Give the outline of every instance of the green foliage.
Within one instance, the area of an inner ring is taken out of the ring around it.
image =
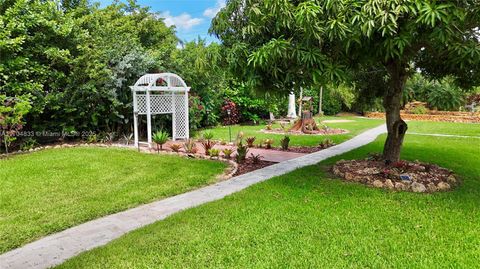
[[[256,155],[252,153],[251,154],[250,160],[251,160],[253,164],[257,164],[260,163],[261,159],[263,159],[263,156],[259,155],[261,154],[256,154]]]
[[[429,94],[428,99],[428,103],[430,107],[436,108],[440,110],[457,110],[461,107],[464,102],[464,95],[460,88],[453,84],[452,79],[446,78],[438,82],[434,83],[434,89]]]
[[[248,147],[249,146],[244,145],[240,142],[237,146],[237,150],[236,159],[237,163],[241,163],[245,161],[249,150]]]
[[[280,140],[281,146],[283,150],[288,150],[290,141],[290,137],[286,135],[287,136],[285,136]]]
[[[152,138],[153,142],[157,144],[157,149],[158,151],[158,146],[160,147],[159,149],[162,150],[163,148],[163,144],[165,144],[169,139],[169,133],[165,131],[161,130],[159,130],[152,134]]]
[[[38,145],[38,142],[34,139],[30,137],[24,140],[23,140],[21,145],[20,148],[22,151],[26,151],[30,150],[34,148]]]
[[[226,159],[230,159],[231,157],[232,152],[233,154],[233,150],[230,148],[226,148],[222,150],[222,152],[224,156]]]
[[[130,85],[142,74],[167,68],[171,64],[170,56],[175,49],[177,41],[173,29],[166,27],[163,21],[145,8],[141,8],[133,2],[126,4],[117,2],[101,9],[94,5],[88,5],[86,1],[68,1],[63,9],[58,8],[57,1],[17,0],[0,2],[0,35],[5,42],[0,42],[0,54],[2,58],[0,65],[0,91],[10,96],[31,95],[32,108],[27,118],[28,129],[55,131],[69,130],[108,131],[126,131],[130,129],[132,114]]]
[[[221,150],[217,149],[212,148],[208,150],[208,154],[206,155],[208,155],[212,158],[214,158],[219,157],[220,151]]]
[[[204,133],[203,131],[202,138],[206,140],[210,140],[213,139],[214,135],[213,132],[209,131],[205,131]]]
[[[428,111],[426,107],[422,105],[418,105],[420,106],[417,106],[410,111],[414,114],[426,114]]]
[[[23,129],[24,121],[25,116],[28,114],[32,107],[31,108],[30,96],[28,95],[17,97],[8,97],[5,95],[0,94],[0,143],[2,143],[7,154],[11,143],[17,139],[16,136],[18,132]]]

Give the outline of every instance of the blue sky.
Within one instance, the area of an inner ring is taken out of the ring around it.
[[[142,6],[149,6],[153,12],[158,12],[165,18],[165,22],[168,26],[172,25],[176,25],[177,36],[184,41],[190,41],[195,39],[199,36],[206,39],[210,42],[217,40],[212,36],[208,35],[208,30],[210,26],[211,20],[215,15],[225,4],[225,0],[137,0],[137,3]],[[100,2],[102,6],[112,3],[112,0],[93,0],[96,2]]]

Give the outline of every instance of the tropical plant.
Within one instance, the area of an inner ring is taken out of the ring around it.
[[[264,144],[266,149],[271,149],[273,144],[274,144],[274,140],[272,139],[266,139],[263,141],[263,145]]]
[[[194,139],[187,139],[184,143],[184,148],[186,153],[194,154],[198,152],[197,151],[196,144]]]
[[[231,157],[232,152],[233,154],[233,149],[230,148],[226,148],[222,150],[222,152],[224,156],[226,159],[230,159]]]
[[[236,159],[237,163],[241,163],[245,161],[249,150],[247,146],[241,143],[237,146],[237,150]]]
[[[289,136],[285,135],[280,141],[282,149],[284,150],[288,150],[289,146],[290,139]]]
[[[129,145],[133,140],[133,133],[129,133],[131,134],[126,135],[128,134],[123,134],[123,139],[126,145]]]
[[[159,152],[161,150],[163,150],[163,144],[165,144],[169,139],[169,133],[165,131],[161,130],[160,130],[153,133],[152,138],[153,142],[155,142],[157,146],[157,152]]]
[[[216,143],[216,142],[212,140],[214,136],[212,132],[208,131],[207,131],[202,134],[202,136],[201,143],[204,148],[206,156],[210,154],[210,148],[211,150]]]
[[[218,149],[211,148],[213,149],[209,149],[208,153],[209,153],[208,155],[212,158],[218,158],[220,153],[220,150]]]
[[[319,146],[321,149],[325,149],[329,147],[334,146],[335,144],[332,139],[326,138],[328,139],[324,139],[319,145]]]
[[[170,144],[170,149],[174,152],[179,152],[181,147],[181,145],[176,143],[171,145]]]
[[[261,159],[265,158],[259,154],[256,155],[252,153],[251,154],[250,160],[251,160],[253,164],[257,164],[260,163]]]
[[[247,144],[247,146],[251,148],[252,147],[254,146],[254,143],[256,139],[256,137],[247,137],[245,140]]]

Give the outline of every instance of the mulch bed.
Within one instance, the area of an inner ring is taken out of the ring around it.
[[[402,119],[407,120],[431,121],[448,122],[474,123],[480,123],[480,112],[474,112],[476,113],[468,112],[452,112],[434,111],[430,111],[429,114],[410,114],[403,111],[401,114]],[[370,112],[366,113],[366,117],[373,118],[385,118],[385,113],[377,112]]]
[[[237,172],[233,175],[236,176],[240,175],[259,169],[275,164],[275,162],[264,161],[262,160],[256,163],[254,163],[250,160],[248,159],[242,163],[239,163],[238,165]]]
[[[427,192],[448,191],[460,183],[451,170],[446,169],[433,164],[423,163],[417,161],[413,162],[403,161],[387,165],[381,160],[369,158],[365,160],[350,160],[348,161],[342,160],[336,163],[332,168],[333,173],[337,176],[349,181],[357,182],[374,187],[401,191],[420,192]]]

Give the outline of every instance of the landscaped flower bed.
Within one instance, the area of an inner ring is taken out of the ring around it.
[[[428,192],[447,191],[457,185],[458,181],[452,171],[432,164],[422,163],[417,161],[413,162],[402,161],[387,165],[382,160],[369,158],[364,160],[351,160],[347,161],[343,160],[338,162],[333,166],[332,170],[334,174],[348,181],[358,182],[364,184],[375,187],[401,191],[422,192]]]

